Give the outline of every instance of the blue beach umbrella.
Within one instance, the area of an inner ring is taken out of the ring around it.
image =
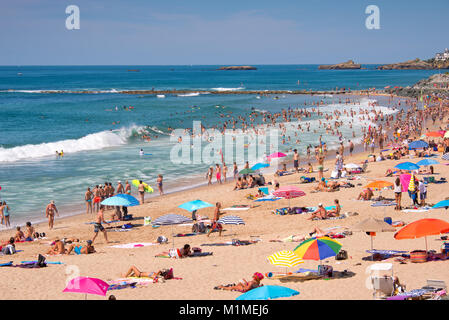
[[[269,167],[269,164],[263,163],[258,163],[256,164],[250,168],[255,171],[256,170],[258,170],[264,168]]]
[[[283,297],[289,297],[300,294],[299,292],[290,288],[281,286],[273,285],[266,285],[253,289],[243,294],[236,298],[236,300],[262,300],[275,299]]]
[[[128,194],[117,194],[116,196],[110,197],[106,199],[101,202],[102,205],[113,206],[123,206],[128,207],[133,206],[137,206],[140,204],[138,200],[134,197]]]
[[[191,212],[197,210],[208,207],[213,207],[213,205],[204,201],[200,200],[194,200],[182,204],[178,206],[178,207],[186,210]]]
[[[410,149],[419,149],[428,148],[429,146],[427,142],[420,140],[416,140],[418,141],[414,141],[408,144],[409,148]]]
[[[445,208],[447,210],[449,207],[449,200],[445,200],[441,201],[436,204],[431,208],[435,209],[440,208]]]
[[[424,159],[416,163],[419,166],[427,166],[437,164],[439,164],[439,162],[433,159]]]
[[[415,170],[419,170],[420,166],[411,162],[404,162],[395,166],[395,168],[402,170],[412,171]]]

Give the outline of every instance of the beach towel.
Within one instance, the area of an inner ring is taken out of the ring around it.
[[[415,289],[410,291],[409,291],[397,294],[397,295],[390,297],[387,298],[387,300],[404,300],[408,298],[415,297],[419,297],[430,292],[432,292],[432,290],[426,289]]]
[[[414,213],[425,212],[429,211],[429,209],[405,209],[400,211],[408,213]]]
[[[159,243],[129,243],[127,244],[122,244],[110,246],[108,247],[115,248],[121,248],[126,249],[140,247],[156,245]]]
[[[378,201],[370,205],[373,207],[392,206],[395,206],[396,204],[397,203],[393,201],[389,201],[381,200],[382,201]]]
[[[407,251],[388,250],[368,250],[365,252],[369,253],[374,254],[389,255],[396,255],[408,253],[407,252]]]
[[[240,206],[234,206],[227,208],[222,209],[225,211],[237,211],[244,210],[248,210],[251,208],[247,205],[242,205]]]

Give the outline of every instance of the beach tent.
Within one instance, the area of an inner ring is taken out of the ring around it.
[[[236,300],[266,300],[279,298],[284,297],[289,297],[300,294],[299,292],[286,287],[273,285],[266,285],[250,290],[236,298]]]

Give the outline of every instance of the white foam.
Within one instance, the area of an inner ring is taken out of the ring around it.
[[[176,96],[181,97],[187,97],[198,96],[201,94],[198,92],[194,92],[192,93],[183,94],[179,94]]]
[[[245,87],[229,88],[221,87],[217,87],[219,88],[212,88],[212,90],[219,91],[235,91],[245,89]]]
[[[61,140],[61,141],[38,144],[33,145],[31,144],[10,148],[0,148],[0,162],[12,162],[22,160],[31,159],[55,155],[55,152],[63,150],[64,153],[73,153],[83,151],[96,150],[111,147],[123,145],[127,143],[128,138],[132,135],[135,130],[140,129],[136,125],[128,128],[123,128],[113,131],[104,131],[87,135],[81,138],[77,139]]]

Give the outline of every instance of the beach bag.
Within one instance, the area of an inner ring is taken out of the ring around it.
[[[339,250],[341,251],[337,254],[335,259],[338,260],[344,260],[348,259],[348,254],[346,250]]]
[[[181,258],[181,253],[179,249],[170,249],[169,252],[169,257],[172,258]]]
[[[16,253],[15,247],[13,245],[9,244],[8,245],[2,248],[2,253],[7,255],[11,255],[15,253]]]
[[[425,251],[418,250],[410,252],[410,258],[411,262],[416,263],[420,263],[427,262],[427,252]]]
[[[168,239],[164,236],[158,236],[157,241],[159,244],[166,243],[168,242]]]
[[[152,218],[148,216],[149,217],[145,217],[144,220],[144,226],[147,226],[151,224]]]
[[[133,219],[133,215],[131,214],[129,215],[124,215],[123,217],[123,221],[128,221]]]
[[[321,276],[328,277],[332,277],[333,273],[333,267],[328,265],[319,265],[318,270],[319,275]]]

